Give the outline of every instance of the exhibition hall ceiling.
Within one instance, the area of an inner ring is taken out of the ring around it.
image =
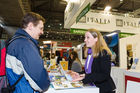
[[[4,20],[4,24],[8,25],[9,26],[14,26],[19,27],[20,25],[20,21],[24,14],[27,12],[31,11],[36,12],[40,14],[46,19],[45,28],[45,35],[41,37],[43,38],[47,38],[51,40],[56,40],[54,39],[60,40],[60,38],[63,40],[76,40],[80,42],[82,42],[84,38],[84,36],[82,35],[71,35],[69,29],[65,29],[63,28],[64,24],[64,11],[66,7],[67,3],[65,0],[0,0],[0,20]],[[135,18],[136,17],[139,17],[140,13],[140,0],[96,0],[94,4],[91,7],[91,9],[101,11],[103,11],[106,5],[110,5],[112,7],[111,11],[113,12],[120,13],[126,13],[133,14]]]
[[[96,0],[96,2],[92,5],[92,9],[97,10],[102,10],[106,7],[104,6],[110,5],[112,7],[111,12],[122,13],[126,13],[134,15],[134,17],[140,17],[140,0]]]

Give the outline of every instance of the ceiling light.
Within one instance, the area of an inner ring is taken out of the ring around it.
[[[105,11],[110,11],[111,7],[112,6],[106,6],[104,10]]]
[[[50,41],[43,41],[43,44],[50,43],[52,42]]]
[[[4,28],[4,27],[0,22],[0,27]]]
[[[113,33],[111,33],[105,36],[109,36],[107,37],[112,36],[118,33],[115,32]]]
[[[50,27],[50,25],[47,26]]]
[[[120,3],[123,3],[123,0],[120,0]]]
[[[45,48],[42,46],[40,46],[40,48]]]
[[[4,28],[4,23],[1,19],[3,18],[0,17],[0,27]]]
[[[65,1],[61,1],[58,3],[66,5],[67,3],[67,1],[63,0]]]
[[[70,0],[64,0],[68,2]]]

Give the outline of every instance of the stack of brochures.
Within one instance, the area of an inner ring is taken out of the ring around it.
[[[68,81],[72,81],[72,77],[68,74],[67,75],[67,71],[64,70],[61,65],[59,65],[60,69],[60,73],[65,76]]]
[[[74,82],[64,81],[57,82],[59,81],[54,81],[56,82],[52,82],[52,84],[54,88],[54,89],[59,90],[59,89],[63,89],[76,88],[82,88],[83,87],[82,83],[78,82]]]
[[[72,78],[68,73],[67,75],[66,70],[65,72],[61,66],[60,64],[60,70],[59,71],[61,72],[57,72],[62,74],[55,74],[57,73],[53,74],[55,73],[50,73],[49,75],[52,86],[53,84],[54,89],[59,90],[60,89],[64,89],[77,88],[82,88],[83,86],[82,82],[72,82]]]

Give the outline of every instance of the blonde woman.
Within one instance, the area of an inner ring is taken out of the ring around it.
[[[74,73],[73,78],[74,80],[72,81],[80,81],[80,80],[85,84],[92,84],[90,85],[96,84],[94,85],[100,88],[100,93],[115,93],[115,88],[116,88],[114,83],[110,75],[111,67],[111,52],[102,36],[100,32],[94,29],[89,29],[85,34],[85,41],[84,39],[87,49],[88,49],[87,54],[87,59],[85,65],[85,72],[80,74],[76,73]],[[75,78],[74,76],[75,75]]]

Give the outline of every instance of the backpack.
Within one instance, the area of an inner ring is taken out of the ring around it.
[[[5,61],[6,53],[6,49],[5,44],[6,46],[6,41],[4,40],[0,40],[0,93],[1,93],[1,89],[4,87],[7,87],[7,80],[6,75],[5,64],[6,66]]]
[[[16,84],[19,82],[24,75],[21,75],[17,81],[11,86],[8,84],[8,80],[6,76],[6,49],[10,43],[14,41],[16,39],[21,38],[25,38],[29,40],[29,41],[33,43],[30,39],[24,36],[16,36],[14,37],[10,40],[8,41],[4,40],[0,40],[0,93],[13,93],[13,92],[15,89]]]

